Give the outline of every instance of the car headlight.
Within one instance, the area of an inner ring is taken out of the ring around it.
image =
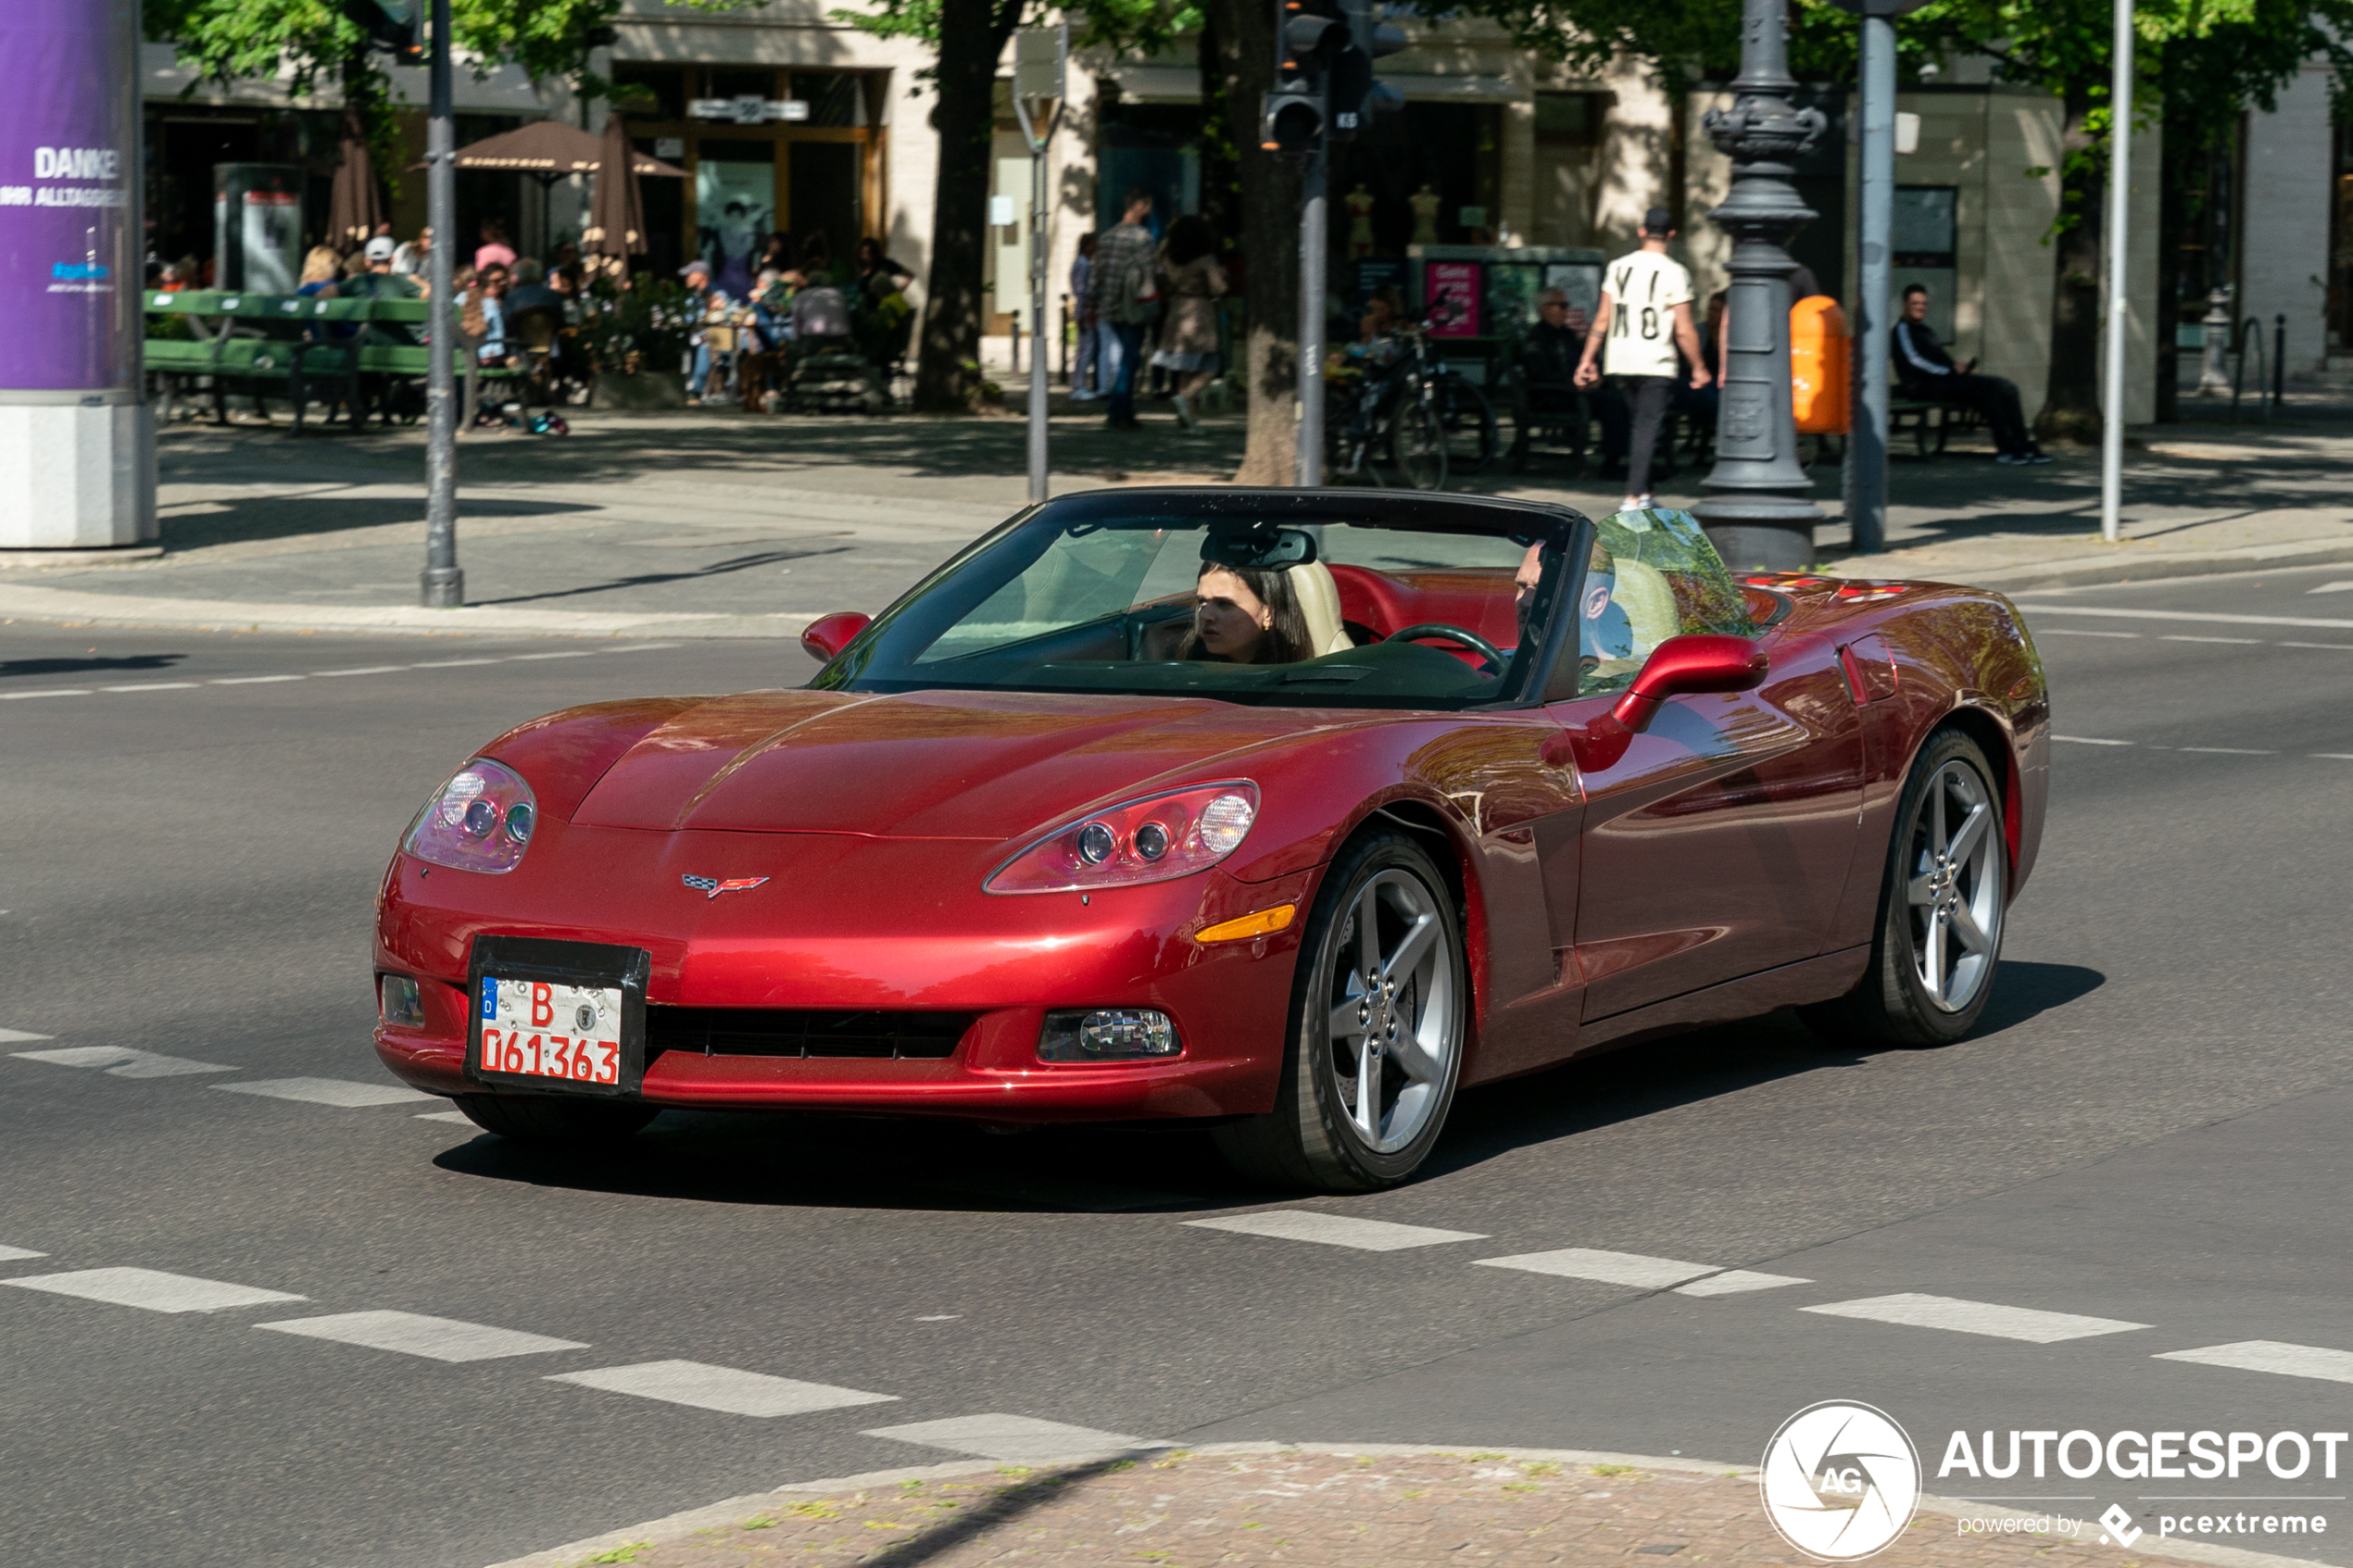
[[[477,758],[453,775],[422,811],[401,846],[406,852],[437,866],[497,874],[511,871],[521,861],[536,825],[535,797],[528,784],[517,772],[497,762]]]
[[[1000,894],[1025,894],[1092,890],[1170,880],[1202,871],[1223,860],[1239,847],[1253,822],[1259,805],[1259,789],[1249,781],[1229,781],[1139,798],[1074,819],[1026,846],[985,880],[984,891]]]

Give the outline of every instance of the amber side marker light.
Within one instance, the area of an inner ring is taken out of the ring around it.
[[[1294,905],[1287,904],[1213,925],[1199,932],[1193,940],[1204,945],[1249,938],[1281,931],[1292,923],[1296,912]]]

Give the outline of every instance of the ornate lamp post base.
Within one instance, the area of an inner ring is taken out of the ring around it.
[[[1705,129],[1733,162],[1731,190],[1725,203],[1707,216],[1733,234],[1727,345],[1719,406],[1716,466],[1704,483],[1709,497],[1692,509],[1729,566],[1736,570],[1803,571],[1814,564],[1814,528],[1825,515],[1810,499],[1812,483],[1797,461],[1791,376],[1789,277],[1796,270],[1784,246],[1798,228],[1814,218],[1791,183],[1795,162],[1825,130],[1824,116],[1789,101],[1797,87],[1786,69],[1785,0],[1743,0],[1742,67],[1731,109],[1709,112]]]

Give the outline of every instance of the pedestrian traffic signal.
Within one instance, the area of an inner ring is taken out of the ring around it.
[[[1406,48],[1408,41],[1401,28],[1379,21],[1379,6],[1375,0],[1337,0],[1347,25],[1347,40],[1335,56],[1327,75],[1327,94],[1331,139],[1353,140],[1377,113],[1392,111],[1403,106],[1403,95],[1394,85],[1378,81],[1374,74],[1374,60]]]
[[[1320,84],[1302,81],[1278,83],[1266,94],[1264,103],[1262,148],[1290,154],[1315,154],[1324,147],[1327,132],[1325,97]]]
[[[371,46],[389,52],[396,64],[414,65],[423,60],[422,0],[343,0],[342,10],[346,18],[362,30]]]
[[[1265,99],[1261,142],[1265,150],[1310,155],[1322,151],[1328,130],[1327,86],[1333,63],[1347,47],[1349,35],[1341,0],[1277,0],[1277,82]]]

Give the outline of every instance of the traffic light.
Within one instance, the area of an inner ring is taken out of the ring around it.
[[[422,0],[343,0],[342,8],[345,17],[361,29],[371,45],[388,52],[396,64],[413,65],[422,62],[425,54],[422,31]]]
[[[1265,149],[1295,154],[1313,154],[1322,150],[1328,132],[1327,82],[1334,63],[1346,48],[1349,35],[1341,0],[1278,0],[1277,82],[1265,98],[1261,143]]]
[[[1335,57],[1327,77],[1327,96],[1331,137],[1336,140],[1353,139],[1376,113],[1394,111],[1403,106],[1403,94],[1393,85],[1378,81],[1374,74],[1374,60],[1406,48],[1408,41],[1400,28],[1380,21],[1378,0],[1337,0],[1347,23],[1347,42]]]

